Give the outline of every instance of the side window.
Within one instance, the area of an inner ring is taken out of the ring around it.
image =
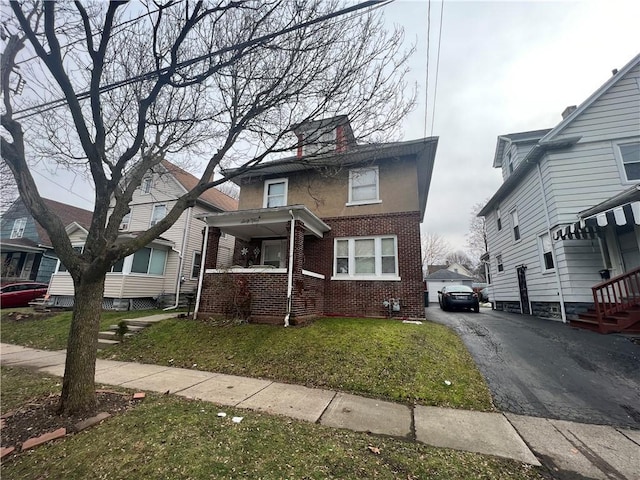
[[[119,230],[121,231],[125,231],[129,229],[129,227],[131,219],[131,212],[129,212],[123,217],[120,225],[119,226]]]
[[[517,210],[515,210],[511,212],[511,216],[513,233],[514,240],[516,241],[520,240],[521,236],[520,234],[519,221]]]
[[[619,144],[617,146],[624,169],[627,181],[640,179],[640,142],[631,142]]]
[[[502,225],[500,209],[498,207],[497,212],[497,228],[499,232],[502,228]]]
[[[496,255],[496,259],[497,267],[498,272],[502,272],[504,271],[502,255]]]
[[[154,204],[151,220],[150,226],[153,226],[165,217],[167,213],[167,208],[166,204],[156,204],[155,206]]]
[[[555,268],[552,250],[552,245],[550,235],[546,233],[540,236],[540,243],[543,263],[542,263],[544,272],[545,271],[553,270]]]
[[[191,279],[194,279],[199,278],[201,264],[202,258],[201,252],[194,252],[193,255],[193,260],[191,274]]]
[[[141,193],[144,194],[150,194],[151,190],[153,187],[153,177],[149,175],[149,176],[144,177],[141,184]]]
[[[14,220],[12,231],[10,237],[11,239],[22,238],[24,234],[25,226],[26,228],[27,218],[25,217],[19,218]]]

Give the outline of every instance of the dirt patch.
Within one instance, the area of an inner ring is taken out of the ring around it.
[[[1,434],[1,447],[13,446],[17,447],[27,440],[58,429],[64,427],[69,432],[73,432],[77,423],[92,417],[104,411],[113,415],[121,413],[131,408],[137,403],[132,400],[131,394],[106,391],[98,391],[97,396],[97,407],[95,411],[79,415],[58,415],[57,410],[60,395],[53,395],[46,397],[32,400],[18,409],[3,415]]]

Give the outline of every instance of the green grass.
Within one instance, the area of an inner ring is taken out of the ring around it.
[[[16,344],[29,347],[50,350],[58,350],[66,348],[72,312],[68,311],[49,317],[37,314],[31,319],[15,321],[6,318],[6,314],[13,310],[2,310],[0,329],[2,342]],[[116,324],[123,319],[152,315],[162,312],[158,310],[139,310],[124,312],[103,312],[101,318],[101,330],[107,330],[111,324]],[[32,313],[33,309],[12,309],[25,313]]]
[[[446,327],[428,322],[421,325],[403,324],[398,321],[374,319],[324,318],[307,327],[285,328],[281,326],[251,325],[219,327],[191,320],[170,319],[153,326],[118,346],[99,352],[101,358],[165,365],[262,378],[314,387],[328,388],[396,401],[481,410],[492,410],[489,390],[468,352],[458,337]],[[447,387],[446,379],[453,383]]]
[[[127,413],[113,417],[93,428],[7,459],[2,463],[2,477],[11,479],[62,478],[69,480],[95,478],[124,479],[138,478],[153,479],[209,479],[213,478],[312,479],[338,478],[343,479],[373,478],[378,479],[479,479],[540,480],[545,478],[541,469],[494,457],[429,447],[418,443],[340,430],[269,415],[216,406],[212,404],[149,394],[143,403]],[[3,398],[16,388],[15,381],[6,381],[3,368],[2,393]],[[30,384],[39,384],[38,380],[30,379],[34,372],[25,371],[20,377]],[[232,423],[230,417],[236,415],[245,417],[240,424]],[[379,447],[380,454],[376,455],[367,450],[369,445]],[[216,415],[221,410],[227,413],[226,419]]]
[[[49,375],[37,374],[26,369],[13,367],[1,367],[1,392],[0,415],[7,413],[26,403],[31,399],[45,397],[51,394],[59,392],[61,384],[61,378]]]

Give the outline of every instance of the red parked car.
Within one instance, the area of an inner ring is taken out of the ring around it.
[[[0,308],[19,307],[28,306],[29,302],[46,295],[48,288],[48,284],[44,283],[30,282],[23,282],[4,285],[0,288]]]

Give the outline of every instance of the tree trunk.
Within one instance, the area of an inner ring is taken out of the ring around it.
[[[75,413],[88,412],[94,410],[96,406],[95,379],[95,370],[98,336],[100,324],[104,286],[104,275],[96,281],[88,282],[74,281],[75,299],[72,320],[67,345],[66,361],[62,392],[59,408],[60,413]]]

